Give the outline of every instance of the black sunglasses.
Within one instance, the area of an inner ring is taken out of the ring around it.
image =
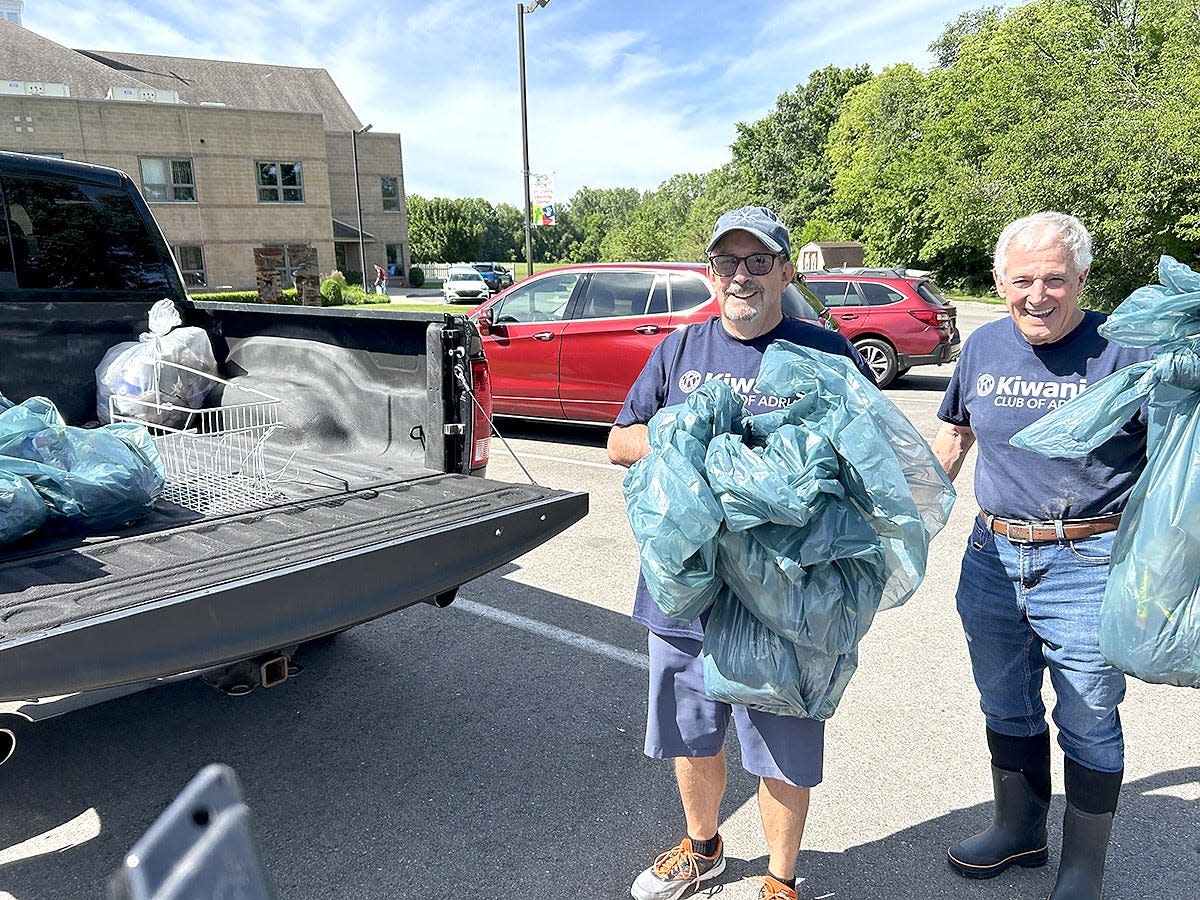
[[[771,272],[779,255],[775,254],[760,253],[744,257],[728,254],[708,255],[709,262],[715,274],[722,277],[728,277],[735,274],[739,265],[744,262],[749,273],[755,276],[762,276]]]

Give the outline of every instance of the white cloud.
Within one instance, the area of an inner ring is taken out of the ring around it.
[[[582,186],[654,188],[675,173],[706,171],[727,161],[736,121],[753,121],[770,111],[778,94],[790,90],[823,65],[883,64],[906,60],[926,65],[925,48],[960,11],[979,5],[948,0],[901,0],[893,5],[853,2],[832,13],[827,2],[797,0],[772,7],[732,9],[720,0],[654,4],[639,0],[554,0],[551,6],[525,17],[531,168],[556,172],[560,200]],[[63,0],[27,0],[25,26],[66,46],[327,68],[358,117],[377,131],[402,133],[408,190],[418,193],[476,197],[519,205],[523,194],[515,8],[495,0],[347,0],[333,5],[303,0],[216,0],[182,5],[164,0],[108,0],[103,6]],[[480,137],[464,138],[444,127],[451,119],[477,119]]]

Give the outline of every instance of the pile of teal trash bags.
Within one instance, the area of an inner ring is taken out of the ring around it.
[[[702,650],[706,690],[713,698],[779,714],[824,719],[831,717],[857,665],[857,647],[878,611],[903,604],[924,578],[930,539],[946,524],[956,494],[917,429],[847,359],[778,340],[766,349],[756,389],[779,398],[800,398],[769,413],[744,418],[741,400],[723,380],[709,380],[682,404],[662,409],[649,423],[650,453],[631,467],[624,482],[627,509],[650,594],[667,616],[688,621],[709,610]]]
[[[1111,568],[1101,609],[1100,646],[1105,659],[1127,673],[1148,682],[1200,687],[1200,413],[1200,274],[1165,255],[1158,266],[1160,284],[1143,287],[1131,294],[1099,329],[1102,335],[1125,346],[1155,348],[1154,358],[1111,374],[1010,439],[1013,445],[1057,457],[1079,457],[1099,446],[1126,425],[1144,404],[1149,411],[1147,463],[1129,499],[1114,540]]]
[[[47,527],[68,531],[86,531],[123,524],[144,517],[164,488],[164,468],[151,436],[145,427],[125,422],[91,430],[67,426],[55,406],[45,398],[34,397],[15,405],[0,395],[0,547]]]

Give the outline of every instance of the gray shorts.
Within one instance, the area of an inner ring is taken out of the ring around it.
[[[731,713],[735,724],[741,750],[742,766],[753,775],[781,780],[797,786],[813,787],[822,781],[823,763],[824,723],[810,718],[781,716],[713,700],[705,694],[700,641],[689,638],[661,636],[650,631],[648,639],[650,666],[650,683],[645,754],[653,758],[698,757],[715,756],[721,749]]]

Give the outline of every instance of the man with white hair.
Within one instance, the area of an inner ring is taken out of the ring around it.
[[[1075,216],[1047,211],[1015,220],[1002,231],[995,249],[993,280],[1010,316],[977,329],[966,342],[938,413],[944,423],[932,443],[935,454],[953,480],[968,450],[978,442],[974,492],[980,506],[963,560],[956,600],[986,723],[995,799],[994,822],[989,828],[948,848],[950,868],[967,878],[993,878],[1010,866],[1041,867],[1048,860],[1047,817],[1051,796],[1049,735],[1040,689],[1047,668],[1057,698],[1053,714],[1065,758],[1066,807],[1062,856],[1051,900],[1100,900],[1105,859],[1124,768],[1124,741],[1117,707],[1125,693],[1124,675],[1104,660],[1099,649],[1099,613],[1119,517],[1146,462],[1146,423],[1140,416],[1095,451],[1080,459],[1052,459],[1009,445],[1011,436],[1108,374],[1148,357],[1149,350],[1124,348],[1098,334],[1105,315],[1082,309],[1078,302],[1092,262],[1090,235]]]

